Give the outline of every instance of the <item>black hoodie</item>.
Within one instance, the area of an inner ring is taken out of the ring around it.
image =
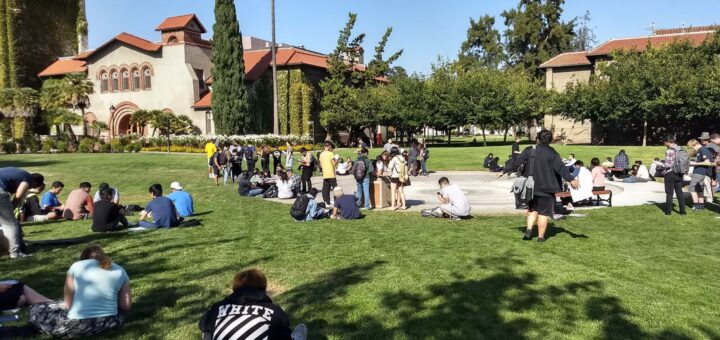
[[[552,147],[542,144],[538,144],[535,148],[534,163],[533,167],[526,165],[523,170],[522,175],[526,177],[533,175],[535,193],[539,192],[547,194],[553,194],[561,191],[561,178],[571,182],[574,178],[562,161],[561,157]],[[533,147],[528,147],[523,151],[518,160],[518,164],[522,164],[532,159]]]
[[[239,339],[291,340],[291,333],[288,316],[281,308],[273,303],[266,293],[250,286],[237,289],[230,295],[220,302],[213,305],[202,317],[199,322],[199,327],[203,335],[203,340],[218,340],[229,339],[234,336]]]

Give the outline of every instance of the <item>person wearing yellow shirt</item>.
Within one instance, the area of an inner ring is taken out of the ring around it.
[[[323,199],[326,205],[330,205],[330,193],[337,185],[335,174],[335,169],[338,159],[333,152],[335,146],[330,141],[326,141],[324,145],[324,150],[319,157],[319,161],[323,176],[323,184],[322,193]]]
[[[207,156],[208,172],[209,178],[212,179],[213,177],[213,164],[211,163],[212,157],[217,151],[217,148],[213,140],[208,139],[208,140],[205,146],[205,152]]]

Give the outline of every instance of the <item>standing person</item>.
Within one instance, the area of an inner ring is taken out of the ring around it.
[[[265,145],[263,145],[260,150],[261,154],[261,168],[263,173],[269,173],[270,171],[270,160],[271,152],[269,146]]]
[[[334,206],[332,210],[331,218],[336,219],[350,220],[359,219],[361,216],[358,206],[356,202],[356,198],[352,195],[345,195],[341,187],[336,187],[333,191],[334,200],[335,202]]]
[[[593,158],[591,161],[591,172],[593,184],[593,191],[604,191],[606,183],[605,182],[606,174],[609,172],[605,168],[601,166],[598,158]]]
[[[9,252],[12,259],[31,256],[23,251],[24,245],[21,226],[14,213],[14,208],[20,205],[23,201],[24,197],[30,189],[41,189],[44,185],[44,177],[38,173],[31,174],[24,170],[12,167],[0,168],[0,228],[7,239],[9,244]]]
[[[686,215],[685,204],[685,197],[682,189],[683,187],[683,178],[685,169],[676,169],[676,159],[681,150],[681,149],[676,143],[674,137],[665,137],[664,144],[667,149],[665,153],[665,158],[660,170],[665,180],[666,203],[665,210],[665,215],[671,215],[673,208],[673,192],[676,195],[679,202],[679,215]],[[683,157],[688,155],[684,154]]]
[[[192,196],[189,193],[185,192],[179,182],[175,181],[170,184],[172,192],[166,197],[171,200],[175,206],[177,212],[180,217],[188,217],[194,215],[194,205]]]
[[[370,183],[371,177],[375,170],[371,162],[368,157],[368,152],[367,148],[363,148],[359,151],[357,160],[351,170],[356,182],[356,202],[358,206],[363,206],[363,197],[364,199],[364,209],[370,210],[372,208],[370,204]]]
[[[211,180],[213,177],[213,164],[211,160],[212,156],[217,152],[217,147],[213,141],[214,140],[208,139],[204,149],[207,156],[208,171],[208,175]]]
[[[41,209],[44,211],[49,211],[62,210],[65,208],[60,201],[57,196],[61,193],[64,188],[64,184],[60,181],[56,181],[51,184],[51,189],[44,193],[41,199]]]
[[[242,171],[242,149],[239,147],[237,147],[231,151],[231,156],[230,161],[231,165],[232,183],[235,183],[236,179]]]
[[[537,222],[538,229],[538,242],[544,242],[548,219],[554,215],[554,208],[556,200],[555,193],[561,191],[560,182],[561,178],[569,182],[572,188],[579,189],[579,183],[577,179],[573,178],[560,156],[550,145],[553,138],[552,133],[548,130],[541,130],[537,136],[537,146],[525,148],[519,159],[519,164],[525,164],[522,173],[524,177],[532,176],[534,180],[533,196],[528,205],[527,221],[526,230],[523,237],[524,240],[531,240],[534,226]]]
[[[511,149],[512,153],[512,157],[515,161],[517,158],[521,153],[520,149],[520,145],[521,137],[520,136],[516,134],[514,143],[512,144]]]
[[[216,186],[219,186],[219,181],[220,171],[222,167],[222,166],[219,162],[220,155],[222,154],[222,150],[220,150],[215,152],[211,158],[212,169],[214,181]]]
[[[101,200],[100,194],[103,190],[110,189],[111,189],[113,194],[112,201],[117,205],[119,205],[120,199],[119,191],[115,188],[114,187],[110,187],[108,183],[101,183],[98,188],[98,190],[95,194],[93,198],[93,202],[97,202]]]
[[[397,147],[393,142],[393,139],[389,138],[387,141],[387,142],[383,147],[384,151],[388,152],[389,153],[391,152],[392,148]]]
[[[419,151],[418,160],[419,158],[421,169],[421,173],[424,177],[429,175],[427,168],[427,164],[426,164],[429,157],[429,151],[427,148],[426,144],[424,142],[420,144]]]
[[[245,147],[243,152],[247,165],[247,171],[252,173],[256,171],[256,167],[257,153],[255,147],[250,145]]]
[[[391,192],[392,210],[406,210],[406,199],[404,191],[405,178],[403,178],[406,173],[407,175],[407,163],[400,153],[399,148],[394,147],[390,154],[391,159],[388,168],[390,172]]]
[[[223,174],[223,179],[224,185],[227,185],[229,176],[232,179],[232,168],[231,170],[232,165],[230,161],[232,154],[229,148],[230,143],[228,141],[219,154],[217,161],[218,165],[221,167]]]
[[[274,167],[272,171],[273,175],[277,175],[278,167],[283,167],[281,160],[282,152],[278,149],[280,148],[275,147],[274,151],[272,153],[273,163],[272,167]]]
[[[101,200],[94,203],[94,213],[92,219],[93,222],[91,228],[92,232],[107,232],[117,230],[122,226],[122,228],[128,228],[129,224],[125,216],[121,214],[119,206],[112,201],[113,195],[112,189],[107,188],[100,192]]]
[[[312,155],[312,153],[308,152],[306,148],[302,147],[300,150],[302,157],[300,161],[301,175],[301,193],[307,193],[312,187],[311,178],[313,174],[316,164],[315,158]]]
[[[693,210],[699,210],[706,209],[704,205],[705,201],[704,193],[705,189],[705,179],[710,173],[710,168],[713,158],[711,151],[703,146],[695,139],[691,139],[688,143],[688,147],[696,153],[695,159],[690,161],[690,165],[694,166],[689,187],[693,202]]]
[[[469,216],[471,208],[466,196],[464,192],[456,184],[450,184],[448,177],[441,177],[438,182],[441,190],[438,194],[438,198],[442,205],[440,207],[441,211],[451,219],[456,220],[460,220],[461,218]]]
[[[110,257],[98,246],[90,246],[81,252],[80,261],[73,263],[66,275],[64,292],[64,304],[53,301],[36,304],[31,306],[28,311],[28,322],[45,334],[60,338],[89,337],[123,326],[125,319],[121,313],[129,313],[132,308],[132,301],[128,275],[124,269],[118,265],[113,263]]]
[[[91,217],[94,209],[92,197],[89,194],[91,188],[91,184],[87,182],[80,183],[79,188],[70,192],[66,201],[63,217],[69,220],[78,220]]]
[[[152,198],[152,199],[141,213],[139,219],[139,227],[149,229],[160,228],[169,228],[178,226],[180,222],[177,211],[173,203],[169,198],[162,196],[163,193],[161,184],[154,184],[149,187],[149,192]],[[148,222],[144,220],[149,217],[153,218],[153,222]]]
[[[717,186],[717,172],[716,161],[720,152],[720,147],[712,141],[712,136],[707,132],[703,132],[699,138],[703,148],[707,149],[711,155],[709,161],[713,164],[707,168],[707,173],[705,177],[704,184],[704,190],[703,195],[706,201],[712,201],[714,198],[714,194],[715,190],[713,188]]]
[[[714,165],[712,168],[714,171],[715,175],[713,178],[715,188],[715,192],[720,192],[720,134],[716,133],[712,133],[710,136],[710,141],[711,143],[707,146],[712,150],[716,150]]]
[[[292,169],[294,164],[294,158],[293,153],[294,151],[293,146],[289,141],[286,142],[285,161],[285,168],[288,169]]]
[[[334,146],[329,140],[324,143],[324,150],[319,157],[319,161],[323,177],[323,184],[322,193],[323,199],[326,205],[330,206],[330,193],[337,185],[335,172],[335,168],[338,162],[338,158],[333,154]]]

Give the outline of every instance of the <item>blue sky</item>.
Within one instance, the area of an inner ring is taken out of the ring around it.
[[[386,49],[387,54],[402,48],[405,52],[396,64],[412,72],[429,72],[431,64],[440,56],[455,58],[465,37],[470,18],[477,18],[486,14],[498,16],[498,29],[503,29],[500,13],[516,5],[517,0],[452,0],[444,1],[422,0],[312,0],[308,1],[290,0],[276,0],[277,41],[301,46],[327,54],[334,49],[339,31],[346,22],[348,11],[359,14],[354,33],[364,32],[368,35],[365,42],[366,60],[371,58],[376,44],[387,26],[392,26],[394,30]],[[567,0],[564,17],[568,20],[589,10],[598,40],[602,42],[611,38],[636,36],[648,34],[650,25],[654,22],[658,28],[679,27],[683,24],[696,26],[719,23],[720,1],[714,0],[679,1],[675,0],[613,0],[593,1]],[[214,20],[214,0],[87,0],[90,48],[96,47],[122,31],[155,41],[161,39],[154,29],[166,17],[190,13],[196,13],[209,32],[204,36],[210,39]],[[270,0],[235,0],[242,34],[270,40]]]

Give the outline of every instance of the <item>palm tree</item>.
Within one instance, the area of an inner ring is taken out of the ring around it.
[[[185,135],[187,134],[191,134],[195,131],[195,127],[193,122],[191,118],[186,115],[182,115],[175,117],[174,121],[172,125],[172,133],[177,134],[175,135],[181,134]]]
[[[67,109],[62,108],[55,110],[56,114],[54,119],[53,124],[57,126],[62,124],[65,131],[69,135],[70,146],[75,150],[77,150],[77,139],[72,128],[73,125],[77,125],[81,123],[83,119],[83,117]]]
[[[13,117],[15,121],[13,125],[14,130],[14,138],[23,138],[25,135],[27,121],[36,114],[39,102],[37,91],[31,88],[20,88],[14,89],[12,117]]]
[[[2,139],[3,143],[7,137],[6,132],[6,125],[5,125],[12,115],[13,105],[13,93],[12,89],[7,88],[0,90],[0,114],[2,117],[3,125],[0,132]]]
[[[129,123],[138,131],[141,136],[144,136],[145,128],[150,120],[151,116],[151,112],[147,110],[142,110],[137,110],[131,115]]]
[[[153,137],[159,128],[162,135],[165,127],[170,125],[172,117],[174,117],[172,113],[165,112],[160,110],[151,110],[147,112],[148,116],[147,124],[148,123],[153,126],[153,131],[151,135]]]
[[[73,125],[78,125],[84,120],[83,117],[73,113],[67,109],[68,105],[65,88],[65,79],[48,79],[43,82],[40,97],[40,105],[46,116],[46,121],[55,126],[59,136],[60,125],[63,125],[63,130],[67,132],[69,146],[73,149],[77,150],[77,139],[72,128]]]
[[[63,96],[67,102],[76,108],[79,108],[81,112],[83,129],[83,136],[87,136],[87,123],[85,117],[85,108],[90,107],[89,95],[94,93],[93,83],[87,79],[87,74],[79,72],[68,74],[64,79],[64,83],[62,87]]]
[[[105,122],[96,121],[91,124],[91,128],[96,132],[96,135],[93,137],[97,140],[99,140],[100,136],[101,135],[103,131],[107,131],[108,130],[108,126]]]

